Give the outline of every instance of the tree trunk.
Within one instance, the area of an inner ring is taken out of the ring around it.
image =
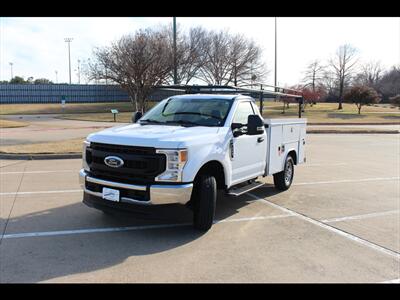
[[[360,116],[361,107],[363,106],[360,105],[356,107],[358,107],[358,113]]]
[[[339,92],[339,103],[338,110],[342,110],[343,109],[342,104],[342,102],[343,98],[342,100],[343,93],[344,83],[341,79],[340,83]]]

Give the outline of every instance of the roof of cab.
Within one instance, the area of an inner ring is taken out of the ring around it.
[[[228,100],[232,100],[232,101],[239,97],[249,97],[244,95],[238,94],[185,94],[183,95],[177,95],[169,97],[171,98],[178,98],[205,99],[215,99]]]

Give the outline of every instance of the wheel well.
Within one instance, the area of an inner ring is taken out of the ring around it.
[[[221,163],[217,161],[210,161],[201,167],[196,176],[195,181],[198,176],[202,174],[206,174],[214,176],[216,180],[218,189],[223,189],[226,187],[225,182],[225,176],[224,169]]]
[[[291,156],[293,160],[295,165],[297,164],[297,155],[295,151],[296,150],[291,150],[290,152],[289,150],[288,156]]]

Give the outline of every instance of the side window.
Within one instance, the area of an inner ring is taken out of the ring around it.
[[[240,102],[236,110],[235,115],[232,122],[234,123],[247,124],[248,116],[254,114],[254,112],[250,102]]]

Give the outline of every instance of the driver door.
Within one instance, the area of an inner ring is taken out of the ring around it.
[[[266,155],[266,148],[267,143],[265,129],[264,133],[259,135],[250,135],[244,134],[237,137],[232,137],[231,146],[233,146],[231,158],[232,172],[232,185],[251,179],[252,179],[264,174]],[[250,101],[247,101],[239,103],[232,121],[232,123],[239,123],[247,126],[247,120],[249,115],[257,114],[254,111]],[[247,127],[243,127],[244,131],[246,131]]]

